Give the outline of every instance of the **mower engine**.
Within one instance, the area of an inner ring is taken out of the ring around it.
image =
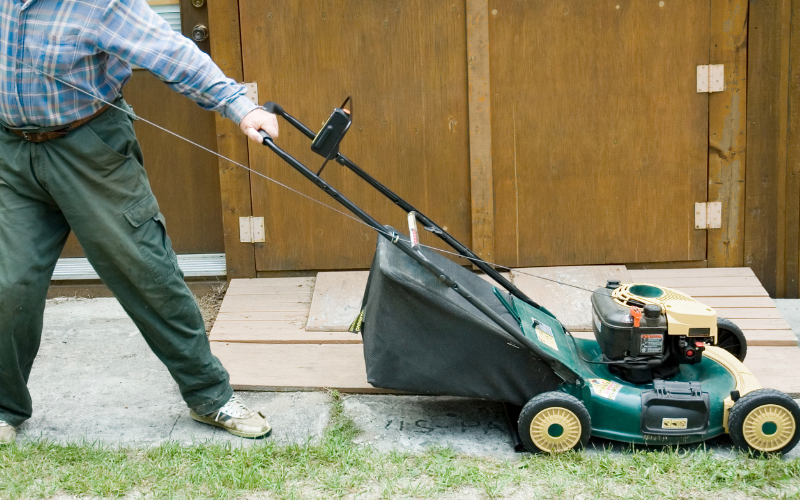
[[[608,364],[611,371],[623,378],[634,383],[647,383],[656,378],[667,378],[677,373],[680,364],[694,364],[700,362],[706,344],[717,344],[717,321],[716,312],[685,294],[671,289],[649,284],[629,284],[621,285],[619,281],[610,280],[605,288],[598,288],[592,296],[593,330],[602,352],[604,363]]]

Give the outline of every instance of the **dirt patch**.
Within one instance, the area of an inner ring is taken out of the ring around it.
[[[216,319],[221,305],[228,288],[228,283],[223,283],[212,288],[212,291],[203,295],[194,295],[197,301],[202,313],[206,328],[206,333],[209,334],[214,325]]]

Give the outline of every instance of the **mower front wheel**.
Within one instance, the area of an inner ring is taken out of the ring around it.
[[[717,329],[718,329],[716,346],[726,350],[740,361],[744,361],[747,351],[747,344],[746,339],[742,331],[736,324],[729,320],[724,318],[718,318],[717,323]]]
[[[579,447],[583,447],[587,444],[591,434],[591,418],[584,404],[576,398],[563,392],[552,391],[540,394],[529,401],[521,410],[518,422],[518,429],[521,441],[528,450],[535,453],[555,453],[567,451]]]
[[[783,392],[771,389],[759,389],[743,396],[731,407],[728,424],[730,436],[734,445],[740,448],[765,453],[783,453],[792,449],[800,439],[798,428],[800,421],[800,408],[794,400]]]

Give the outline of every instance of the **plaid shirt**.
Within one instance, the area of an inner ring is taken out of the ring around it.
[[[0,0],[0,122],[10,127],[50,127],[64,125],[90,115],[102,107],[103,103],[51,78],[55,76],[107,101],[115,100],[132,74],[131,63],[146,69],[164,81],[175,90],[197,102],[203,108],[216,111],[237,123],[257,106],[245,97],[246,88],[225,76],[213,62],[188,39],[178,34],[142,0],[26,0]]]

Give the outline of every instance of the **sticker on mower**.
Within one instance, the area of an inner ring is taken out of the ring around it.
[[[552,349],[558,352],[558,347],[556,343],[555,339],[552,333],[552,329],[548,326],[537,321],[535,325],[535,330],[537,334],[538,340]]]
[[[589,379],[588,381],[596,395],[613,401],[623,386],[621,384],[603,379]]]
[[[663,351],[663,335],[659,334],[641,334],[640,353],[643,354],[661,354]]]

